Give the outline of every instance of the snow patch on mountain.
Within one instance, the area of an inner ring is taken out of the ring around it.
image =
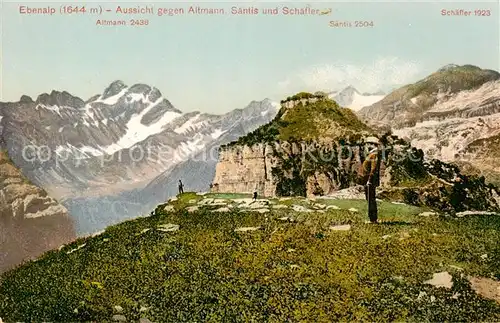
[[[337,102],[340,106],[349,108],[354,111],[357,111],[366,106],[371,105],[383,99],[386,96],[382,94],[369,94],[367,93],[361,94],[358,90],[351,86],[349,86],[340,91],[333,91],[328,94],[329,98]]]
[[[218,138],[227,131],[223,131],[220,129],[215,129],[215,130],[211,135],[212,139],[214,139],[214,140]]]
[[[362,95],[356,92],[353,97],[351,104],[350,104],[346,106],[353,110],[357,111],[366,106],[372,105],[373,104],[381,100],[386,96],[384,95]]]
[[[48,110],[53,112],[57,114],[61,117],[62,117],[61,110],[64,109],[72,109],[71,107],[59,106],[55,106],[57,105],[50,106],[42,104],[38,104],[35,108],[35,110],[39,110],[40,108]]]
[[[95,157],[101,156],[103,155],[102,151],[101,151],[89,146],[83,146],[79,148],[76,147],[68,143],[64,145],[59,146],[55,149],[55,153],[61,158],[65,158],[63,160],[67,159],[69,154],[85,159],[89,158],[91,157],[87,154],[90,154]]]
[[[121,97],[123,97],[127,92],[129,88],[130,87],[125,87],[118,93],[105,99],[102,99],[103,95],[102,95],[96,100],[92,102],[98,103],[102,103],[108,105],[113,105],[117,103]]]
[[[159,133],[164,130],[164,127],[169,123],[182,114],[174,111],[169,111],[163,114],[159,120],[153,124],[147,126],[141,123],[143,116],[158,104],[163,101],[163,97],[160,98],[140,113],[133,115],[126,125],[127,133],[118,140],[117,142],[101,149],[108,154],[112,154],[122,149],[129,148],[138,143],[144,140],[150,136]]]
[[[196,129],[204,124],[204,122],[199,123],[195,123],[200,119],[201,114],[198,114],[193,117],[189,119],[183,124],[179,127],[175,129],[174,128],[174,132],[179,133],[177,134],[182,134],[190,130],[196,130]]]

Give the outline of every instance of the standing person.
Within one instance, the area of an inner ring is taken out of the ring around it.
[[[257,189],[258,191],[257,183],[254,188],[253,195],[253,201],[256,201],[257,199]]]
[[[382,158],[381,143],[377,137],[367,137],[366,142],[370,150],[368,155],[362,165],[362,171],[361,171],[365,188],[365,196],[368,203],[368,216],[371,223],[378,223],[378,214],[376,199],[376,189],[380,184],[380,167]]]
[[[181,180],[179,180],[178,186],[179,194],[183,194],[184,192],[184,186]]]

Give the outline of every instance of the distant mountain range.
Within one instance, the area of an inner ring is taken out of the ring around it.
[[[67,92],[54,91],[40,95],[34,100],[27,96],[22,96],[19,102],[0,103],[0,135],[4,142],[3,146],[7,150],[13,161],[32,182],[46,190],[50,196],[63,201],[79,224],[83,217],[90,219],[109,217],[131,216],[128,214],[103,214],[100,208],[95,209],[93,201],[109,197],[113,202],[104,205],[122,206],[120,195],[145,188],[150,182],[158,182],[157,177],[166,178],[172,170],[178,171],[180,166],[195,157],[249,132],[274,118],[279,105],[268,99],[252,102],[244,109],[237,109],[223,115],[215,115],[197,112],[183,113],[169,102],[158,89],[144,84],[126,85],[121,81],[114,81],[103,92],[85,101]],[[199,183],[205,183],[207,189],[212,178],[210,172],[197,178]],[[188,167],[185,172],[181,170],[175,181],[187,178],[194,171]],[[148,197],[139,204],[146,205],[162,202],[154,197]],[[77,199],[79,208],[71,209]],[[217,160],[216,149],[211,158]],[[162,190],[172,193],[166,185]],[[82,199],[93,202],[81,204]]]

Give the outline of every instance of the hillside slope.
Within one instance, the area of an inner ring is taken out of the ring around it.
[[[81,239],[57,251],[49,252],[37,261],[5,274],[0,278],[0,317],[6,321],[109,321],[116,320],[164,322],[221,321],[311,321],[320,322],[343,321],[500,321],[500,298],[489,290],[500,287],[500,277],[498,216],[482,214],[471,217],[461,214],[456,217],[428,213],[426,209],[384,202],[380,205],[382,225],[365,224],[366,202],[356,200],[314,200],[301,198],[261,200],[253,203],[249,195],[199,195],[187,193],[170,203],[158,206],[153,216],[134,220],[109,228],[99,236]]]
[[[55,248],[76,238],[73,223],[66,209],[52,198],[48,196],[46,192],[28,181],[11,161],[6,152],[0,149],[0,273],[25,261],[36,257],[44,252]]]

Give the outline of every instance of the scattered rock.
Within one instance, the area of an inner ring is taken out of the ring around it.
[[[255,231],[261,229],[260,225],[259,227],[241,227],[234,230],[236,232],[240,232]]]
[[[471,288],[478,294],[488,299],[493,300],[500,304],[500,281],[488,278],[478,277],[468,277],[468,279],[471,284]]]
[[[424,282],[424,284],[428,284],[432,285],[436,287],[442,287],[450,289],[453,286],[452,277],[448,272],[442,272],[438,273],[433,273],[433,278]]]
[[[152,323],[149,319],[145,318],[140,318],[139,323]]]
[[[297,250],[290,248],[286,251],[289,252],[294,252]]]
[[[179,230],[180,226],[175,224],[167,223],[169,224],[163,224],[158,226],[158,230],[160,231],[167,232],[171,232]]]
[[[279,218],[279,220],[284,221],[288,221],[293,222],[294,220],[293,218],[286,216]]]
[[[401,232],[400,235],[400,240],[402,240],[410,237],[410,234],[408,232],[404,231],[405,232]]]
[[[150,228],[145,228],[147,229],[143,229],[143,230],[139,232],[139,235],[147,232],[151,230]]]
[[[141,306],[139,310],[139,312],[145,312],[149,310],[149,308],[144,306]]]
[[[294,211],[299,212],[307,212],[305,213],[313,212],[313,211],[301,205],[293,205],[292,208]]]
[[[433,216],[437,214],[434,212],[423,212],[419,214],[419,216],[426,217]]]
[[[435,302],[436,299],[435,296],[431,295],[430,300],[431,302]]]
[[[421,291],[418,296],[417,299],[418,300],[420,300],[427,295],[427,293],[423,291]]]
[[[285,201],[293,199],[290,197],[283,197],[278,199],[280,200],[278,201]]]
[[[488,256],[487,254],[483,254],[482,256],[481,254],[481,259],[485,260],[489,257]]]
[[[328,229],[335,231],[347,231],[351,229],[351,225],[347,224],[348,225],[342,225],[330,226],[330,228]]]
[[[192,199],[188,201],[188,204],[193,204],[197,203],[197,200],[196,199]]]
[[[328,196],[329,198],[338,199],[365,199],[364,187],[361,185],[356,185],[358,186],[354,186],[336,191]]]
[[[456,213],[456,217],[460,217],[459,218],[472,215],[497,215],[499,214],[494,212],[476,211],[462,211],[464,212],[460,212]]]
[[[109,240],[109,238],[105,238],[104,237],[103,242],[108,242]]]
[[[269,209],[263,208],[261,209],[252,209],[253,212],[264,213],[270,212],[269,211]]]
[[[354,208],[350,208],[349,211],[352,212],[358,212],[358,209]]]
[[[220,208],[214,211],[217,212],[229,212],[230,210],[231,209],[227,207],[224,207]]]
[[[314,204],[313,207],[320,209],[325,209],[328,207],[324,204],[322,204],[316,203],[318,204]]]
[[[78,247],[67,252],[67,254],[70,254],[81,249],[87,245],[85,244],[83,244],[79,246]]]
[[[335,205],[330,205],[326,207],[327,210],[331,209],[340,210],[341,208]]]
[[[299,266],[294,264],[295,265],[292,265],[289,267],[293,269],[300,268]]]
[[[170,205],[168,205],[164,207],[164,211],[169,212],[170,212],[175,210],[174,206]]]
[[[382,235],[382,239],[386,240],[387,239],[391,237],[391,235],[384,235],[383,237]]]
[[[123,315],[113,315],[112,320],[115,321],[119,321],[123,322],[127,321],[126,317]]]
[[[177,197],[173,197],[168,200],[169,202],[176,201],[179,199]]]
[[[190,206],[192,207],[187,207],[186,210],[190,213],[195,212],[199,210],[199,207],[197,206]]]
[[[449,265],[449,267],[456,270],[461,271],[463,270],[463,268],[453,265]]]
[[[277,205],[273,205],[273,209],[287,209],[288,207],[288,206],[280,204],[275,204]]]
[[[214,199],[212,198],[206,198],[201,200],[196,204],[201,205],[208,205],[213,203],[214,201]]]
[[[315,212],[323,214],[327,212],[324,210],[318,210]]]
[[[195,194],[199,196],[203,196],[209,193],[207,192],[198,192]]]
[[[396,201],[392,202],[392,204],[399,205],[406,205],[406,203],[401,202],[397,202]]]
[[[114,310],[118,313],[122,313],[123,312],[123,308],[122,307],[117,305],[118,306],[114,306]]]
[[[456,292],[450,297],[453,299],[458,299],[458,298],[461,294],[457,292]]]
[[[253,209],[259,209],[268,207],[269,203],[268,201],[259,201],[261,200],[254,202],[249,205],[250,208]]]
[[[251,198],[243,198],[239,199],[235,199],[232,201],[238,204],[243,204],[248,205],[252,203],[253,201],[253,199]]]

